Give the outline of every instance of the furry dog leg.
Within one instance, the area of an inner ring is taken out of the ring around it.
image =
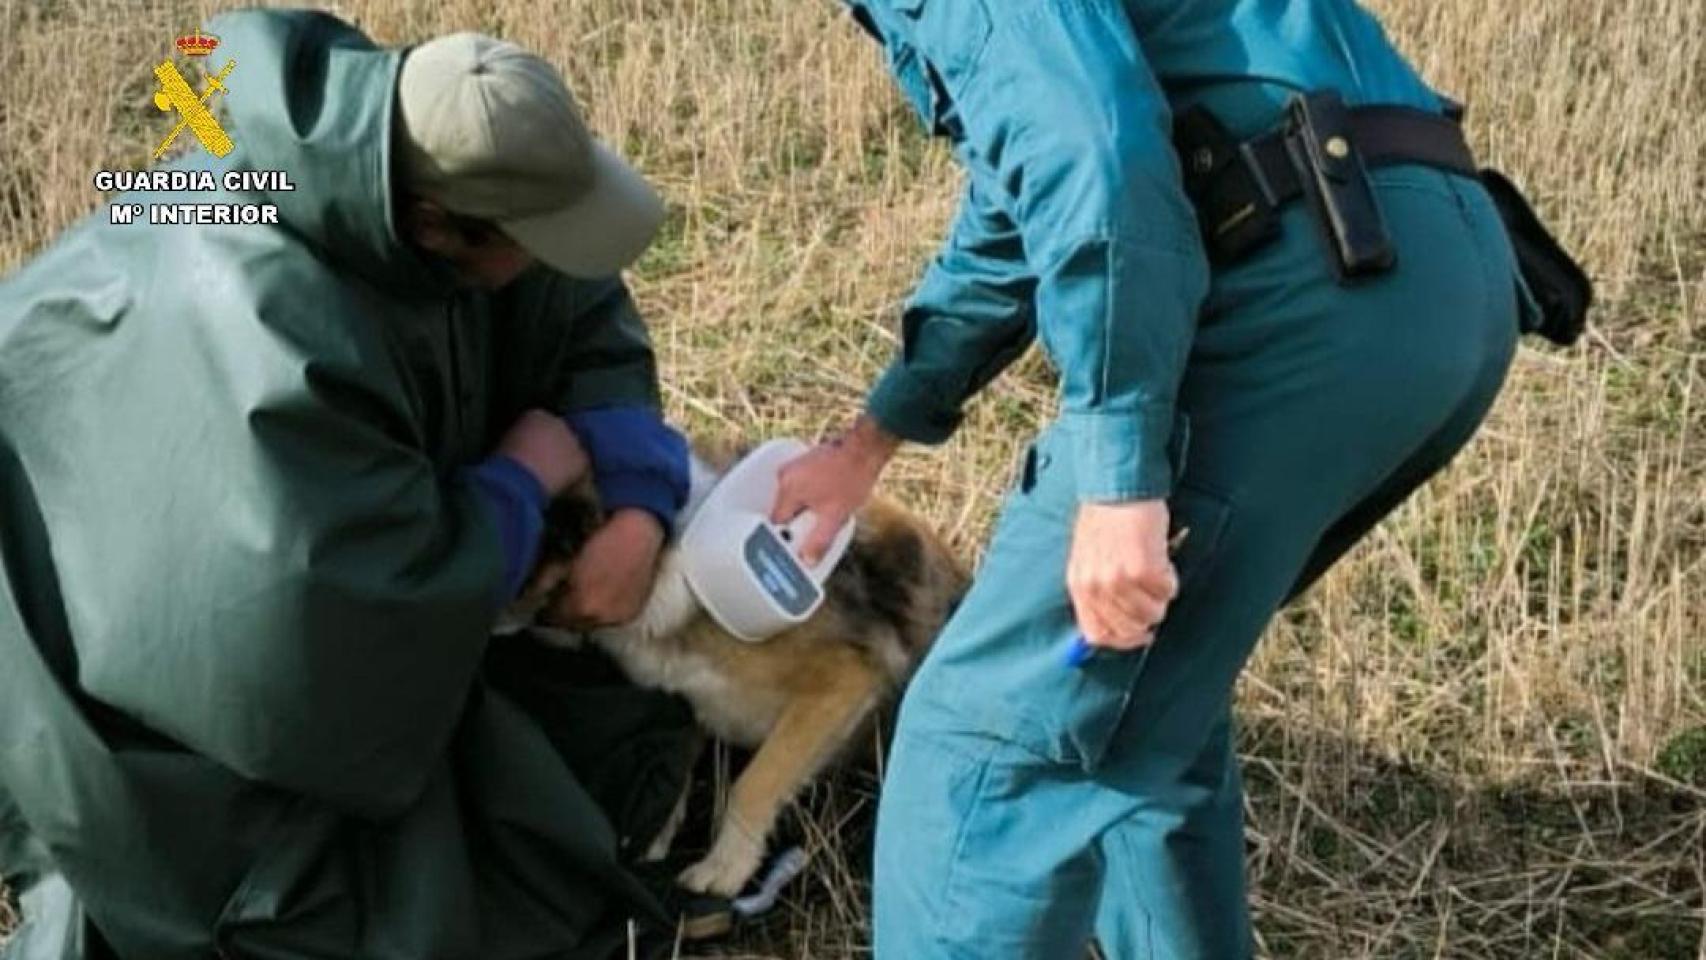
[[[712,846],[705,858],[683,871],[677,881],[689,890],[733,897],[760,866],[766,841],[782,809],[799,788],[831,760],[884,692],[885,681],[881,675],[848,657],[848,662],[825,668],[821,674],[828,686],[796,696],[785,708],[772,731],[735,782]]]

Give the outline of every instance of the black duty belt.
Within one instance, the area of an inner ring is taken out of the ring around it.
[[[1461,129],[1462,108],[1449,101],[1444,115],[1393,105],[1346,107],[1335,90],[1296,94],[1287,106],[1282,124],[1243,142],[1234,138],[1208,109],[1198,106],[1178,113],[1173,137],[1181,159],[1186,190],[1194,204],[1209,255],[1216,263],[1232,262],[1279,235],[1279,207],[1301,197],[1309,201],[1332,265],[1341,283],[1384,272],[1396,264],[1397,252],[1385,226],[1367,169],[1398,164],[1420,164],[1478,180],[1491,198],[1511,240],[1522,291],[1521,328],[1566,346],[1580,337],[1594,293],[1590,277],[1550,233],[1513,182],[1496,170],[1479,170]]]
[[[1360,152],[1364,164],[1371,168],[1401,164],[1421,164],[1476,178],[1479,171],[1460,124],[1450,117],[1405,107],[1381,105],[1351,108],[1348,112],[1352,130],[1350,140]],[[1278,205],[1303,196],[1304,190],[1289,154],[1286,129],[1276,129],[1260,135],[1238,146],[1251,167],[1267,185],[1270,198]],[[1213,168],[1219,159],[1206,144],[1186,156],[1194,171]]]
[[[1173,134],[1183,167],[1186,190],[1195,205],[1210,257],[1221,263],[1233,261],[1279,234],[1278,208],[1302,197],[1312,201],[1342,280],[1384,271],[1396,260],[1365,173],[1370,168],[1411,162],[1474,178],[1479,172],[1454,110],[1445,115],[1394,105],[1346,107],[1333,91],[1325,91],[1294,97],[1280,126],[1249,139],[1238,141],[1207,109],[1199,106],[1179,113]]]

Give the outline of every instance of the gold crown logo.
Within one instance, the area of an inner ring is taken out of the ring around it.
[[[186,56],[195,57],[204,57],[210,55],[217,47],[220,41],[218,37],[213,35],[201,34],[198,27],[192,35],[178,37],[175,42],[178,50]]]

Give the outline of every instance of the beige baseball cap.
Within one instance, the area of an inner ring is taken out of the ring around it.
[[[572,276],[591,278],[612,275],[637,259],[651,241],[664,216],[663,201],[636,170],[589,134],[558,71],[544,60],[511,43],[476,33],[460,33],[431,40],[409,50],[402,63],[397,95],[400,130],[396,140],[402,176],[412,191],[454,213],[490,220],[540,260]]]

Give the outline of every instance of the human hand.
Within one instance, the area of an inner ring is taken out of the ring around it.
[[[865,504],[884,468],[901,441],[885,431],[868,415],[862,415],[847,431],[789,462],[779,471],[777,497],[770,520],[777,524],[787,523],[807,509],[815,513],[815,524],[797,551],[808,567],[817,563],[848,519]]]
[[[590,465],[587,455],[575,435],[559,416],[537,409],[531,409],[521,415],[499,442],[498,451],[518,462],[537,479],[549,497],[555,497],[587,473]]]
[[[1089,646],[1132,651],[1153,641],[1153,629],[1165,616],[1167,607],[1178,591],[1177,575],[1168,556],[1169,512],[1165,501],[1157,499],[1122,503],[1083,503],[1078,510],[1067,568],[1067,584],[1080,630]]]
[[[582,630],[626,624],[640,615],[652,591],[659,556],[665,540],[664,529],[655,516],[644,510],[632,508],[616,511],[588,540],[572,561],[564,587],[552,604],[551,621]]]

